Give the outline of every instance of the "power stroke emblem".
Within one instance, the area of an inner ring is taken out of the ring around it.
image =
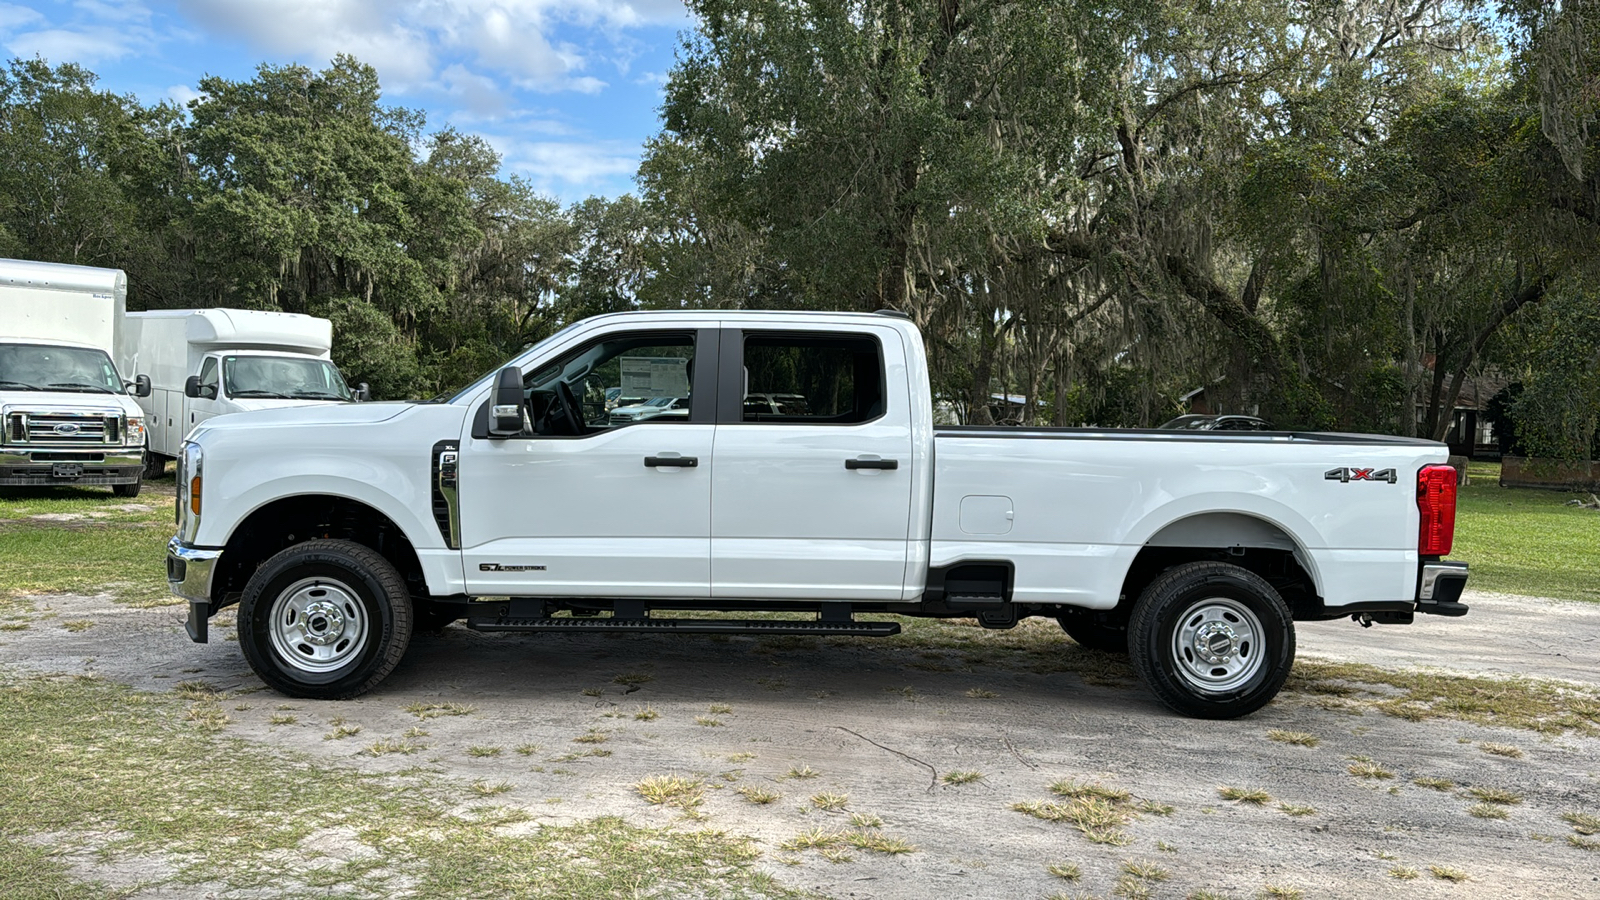
[[[536,571],[546,571],[546,565],[507,565],[496,563],[479,563],[479,570],[485,572],[513,572]]]
[[[1393,484],[1398,482],[1397,471],[1393,468],[1378,469],[1368,468],[1341,467],[1328,470],[1324,476],[1326,480],[1337,481],[1344,483],[1360,481],[1379,482]]]

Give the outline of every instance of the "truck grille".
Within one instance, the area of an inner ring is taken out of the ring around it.
[[[122,424],[120,416],[55,413],[11,413],[6,424],[7,436],[15,442],[41,446],[70,446],[119,444],[122,439]]]

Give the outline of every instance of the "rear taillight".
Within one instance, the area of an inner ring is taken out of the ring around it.
[[[1447,556],[1451,551],[1454,531],[1458,472],[1455,468],[1447,465],[1429,465],[1419,471],[1417,482],[1417,503],[1420,515],[1418,554],[1424,556]]]

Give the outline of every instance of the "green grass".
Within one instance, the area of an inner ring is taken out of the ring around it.
[[[32,607],[27,595],[46,593],[94,594],[107,590],[119,602],[142,604],[176,603],[168,589],[165,573],[165,544],[174,532],[171,481],[150,483],[137,499],[117,499],[106,488],[0,488],[0,615],[16,614]],[[72,518],[42,520],[40,516]]]
[[[1600,512],[1565,505],[1570,499],[1584,495],[1553,491],[1499,488],[1499,463],[1474,463],[1468,468],[1471,482],[1459,495],[1456,534],[1451,557],[1471,564],[1470,589],[1575,600],[1600,600],[1600,520]]]
[[[750,866],[761,854],[751,841],[717,831],[639,828],[610,817],[512,834],[504,827],[530,818],[520,808],[483,805],[482,796],[500,792],[499,784],[463,785],[430,773],[378,774],[274,751],[204,730],[185,719],[192,702],[84,678],[0,678],[0,804],[0,879],[6,898],[99,898],[126,894],[74,879],[54,853],[114,861],[135,855],[155,859],[153,883],[185,896],[200,881],[225,886],[229,895],[375,897],[401,892],[416,898],[682,896],[799,897]],[[320,834],[331,828],[352,830],[368,852],[351,861],[319,854]],[[293,877],[284,877],[283,858],[296,859]],[[29,842],[48,833],[48,850]]]

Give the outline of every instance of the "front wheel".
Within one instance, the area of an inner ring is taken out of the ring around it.
[[[140,494],[142,486],[142,481],[137,481],[131,484],[118,484],[112,485],[112,492],[114,496],[121,498],[132,498],[136,497]]]
[[[384,679],[400,661],[410,641],[413,625],[411,601],[402,577],[389,561],[369,547],[343,540],[311,540],[286,548],[258,568],[247,584],[238,610],[239,640],[246,659],[257,675],[273,689],[288,696],[316,699],[347,699],[365,693]]]
[[[1131,615],[1129,645],[1133,664],[1146,684],[1162,703],[1180,714],[1200,718],[1224,719],[1246,716],[1270,702],[1284,684],[1294,661],[1295,643],[1292,615],[1279,594],[1261,577],[1241,567],[1227,563],[1197,562],[1178,566],[1160,575],[1142,594]]]

